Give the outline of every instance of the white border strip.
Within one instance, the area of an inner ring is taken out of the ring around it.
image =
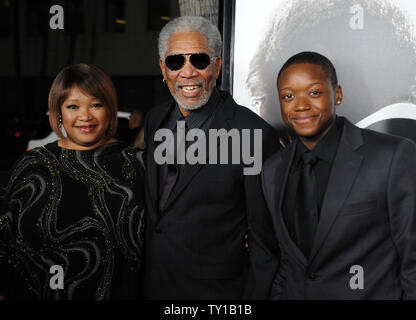
[[[396,118],[416,120],[416,105],[411,103],[397,103],[385,107],[374,113],[359,121],[356,125],[361,128],[366,128],[371,125],[377,122],[390,119],[398,119]]]

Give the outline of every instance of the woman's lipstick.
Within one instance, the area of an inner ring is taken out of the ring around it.
[[[93,131],[97,125],[89,125],[87,126],[77,126],[75,127],[81,131],[81,132],[85,133],[89,133]]]

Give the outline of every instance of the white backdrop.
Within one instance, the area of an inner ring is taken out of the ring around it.
[[[233,84],[233,96],[238,103],[246,106],[259,114],[278,129],[282,124],[275,82],[280,67],[292,55],[302,51],[315,51],[325,55],[334,63],[344,94],[344,100],[337,112],[360,126],[391,133],[405,135],[416,140],[416,70],[416,1],[411,0],[236,0],[235,13]],[[404,120],[399,123],[397,119]]]

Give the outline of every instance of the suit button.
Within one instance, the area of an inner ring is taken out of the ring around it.
[[[316,274],[312,272],[308,275],[308,277],[311,281],[312,280],[316,279]]]
[[[156,228],[155,231],[158,235],[159,234],[163,231],[159,228]]]

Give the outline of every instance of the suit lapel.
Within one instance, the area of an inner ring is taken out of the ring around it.
[[[156,117],[155,122],[152,126],[151,133],[151,138],[146,140],[150,141],[147,147],[147,157],[153,157],[147,161],[148,167],[146,168],[147,174],[147,178],[151,199],[151,203],[152,207],[151,214],[155,221],[159,218],[158,209],[158,175],[159,177],[157,166],[154,159],[153,159],[156,146],[156,142],[154,140],[154,136],[156,132],[160,127],[163,121],[168,114],[170,109],[169,107],[171,103],[164,108],[162,113]]]
[[[297,139],[289,145],[282,156],[281,160],[275,168],[275,171],[266,177],[265,178],[265,189],[270,191],[265,197],[271,211],[276,233],[277,234],[282,236],[278,238],[281,239],[282,245],[287,248],[287,253],[294,256],[294,257],[301,265],[306,265],[306,258],[299,248],[297,246],[290,236],[285,222],[283,217],[282,208],[283,201],[291,166],[295,155]]]
[[[354,151],[363,144],[362,136],[359,128],[356,127],[344,118],[344,127],[343,132],[334,162],[331,170],[321,212],[321,216],[315,237],[310,260],[314,258],[326,238],[331,227],[339,213],[352,187],[360,168],[363,156]]]

